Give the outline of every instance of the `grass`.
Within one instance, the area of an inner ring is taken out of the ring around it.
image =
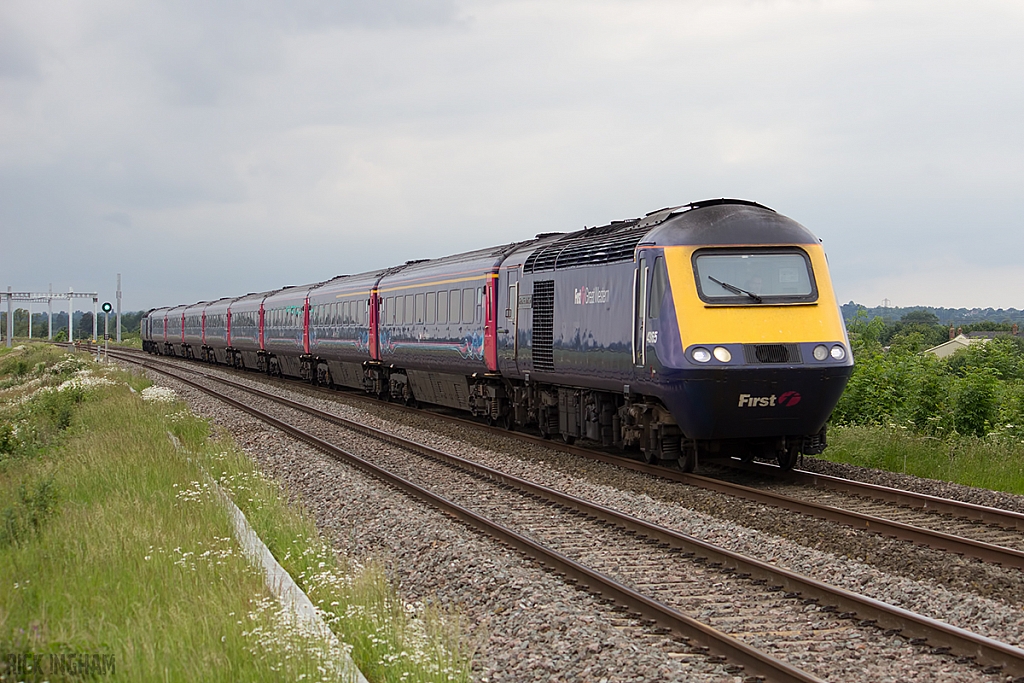
[[[831,461],[879,469],[1011,493],[1024,494],[1024,445],[1015,439],[995,434],[984,437],[953,436],[945,439],[916,435],[909,430],[896,425],[884,426],[859,426],[829,427],[829,446],[821,457]]]
[[[252,568],[234,540],[230,521],[206,474],[220,480],[275,555],[326,612],[340,640],[351,643],[353,658],[371,681],[468,681],[470,654],[462,648],[456,616],[403,605],[375,563],[362,566],[337,557],[304,510],[288,502],[277,484],[261,476],[250,459],[225,436],[211,440],[209,426],[164,391],[163,402],[146,379],[121,372],[98,369],[82,356],[68,357],[51,347],[31,345],[0,356],[0,653],[98,653],[115,656],[117,680],[337,680],[337,654],[300,632],[265,589],[261,573]],[[176,449],[167,432],[175,434],[182,447]]]

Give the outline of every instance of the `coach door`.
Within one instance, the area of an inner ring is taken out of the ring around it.
[[[519,290],[520,284],[518,280],[519,270],[510,268],[506,270],[505,291],[507,295],[507,307],[503,313],[505,318],[504,331],[506,332],[505,339],[502,345],[503,353],[509,360],[511,371],[519,373],[518,361],[519,351]]]
[[[637,262],[637,266],[634,276],[633,316],[634,326],[632,347],[634,366],[639,367],[646,366],[647,309],[648,305],[648,297],[650,277],[650,264],[645,255],[641,254]]]

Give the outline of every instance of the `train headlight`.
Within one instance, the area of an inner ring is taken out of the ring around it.
[[[842,360],[845,358],[846,354],[845,348],[842,345],[838,344],[832,347],[830,353],[833,359],[838,360]]]
[[[819,361],[823,361],[827,359],[829,355],[829,349],[824,345],[819,345],[814,348],[813,353],[814,358]]]
[[[714,357],[719,361],[725,363],[730,362],[732,358],[732,354],[727,348],[723,347],[716,347],[713,352]]]
[[[707,349],[702,347],[698,347],[692,351],[692,359],[700,363],[706,363],[711,359],[712,355]]]

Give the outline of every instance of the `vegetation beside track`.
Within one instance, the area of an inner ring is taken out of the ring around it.
[[[285,498],[278,485],[259,474],[252,461],[223,434],[211,437],[209,424],[191,415],[175,395],[139,376],[95,365],[85,355],[71,355],[48,345],[28,345],[0,352],[0,675],[9,655],[106,655],[114,668],[101,670],[104,679],[229,680],[337,680],[338,653],[301,632],[267,592],[261,572],[250,566],[233,537],[231,521],[209,477],[219,481],[281,563],[325,613],[325,617],[370,681],[468,681],[469,657],[459,637],[457,617],[401,602],[376,563],[361,565],[337,556],[318,534],[311,518]]]
[[[869,321],[861,317],[848,325],[856,364],[854,373],[832,417],[829,435],[830,445],[823,457],[830,460],[1015,493],[1024,493],[1024,339],[1007,336],[972,345],[943,360],[922,352],[945,329],[931,321],[904,320],[895,334],[880,317]]]

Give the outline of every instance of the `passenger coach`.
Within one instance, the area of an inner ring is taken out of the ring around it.
[[[789,468],[800,453],[820,453],[826,446],[825,425],[852,371],[852,357],[820,241],[802,225],[754,202],[722,199],[663,209],[641,218],[571,233],[547,234],[518,243],[229,300],[151,311],[143,325],[147,351],[187,356],[197,340],[191,325],[219,316],[216,335],[200,331],[204,359],[325,384],[360,388],[388,399],[450,406],[508,427],[533,426],[544,435],[586,439],[691,471],[700,459],[771,457]]]

